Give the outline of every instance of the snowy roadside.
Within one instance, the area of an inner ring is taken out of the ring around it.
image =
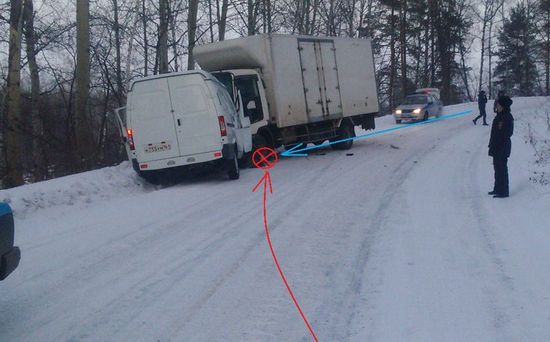
[[[124,162],[117,166],[81,173],[37,183],[24,185],[16,188],[0,191],[0,200],[9,203],[13,210],[16,217],[20,219],[24,218],[28,215],[43,209],[61,206],[76,207],[84,207],[96,201],[102,201],[133,194],[152,188],[136,175],[129,162]]]
[[[550,187],[550,98],[538,98],[536,104],[530,102],[529,105],[530,108],[523,110],[523,105],[519,112],[519,120],[516,121],[524,142],[530,146],[532,152],[529,163],[529,180],[533,183],[541,185],[544,187]],[[526,98],[518,99],[520,106],[524,104]]]
[[[124,162],[119,165],[59,178],[6,190],[0,190],[0,199],[10,204],[17,218],[22,219],[28,215],[40,210],[55,207],[65,206],[71,208],[76,207],[86,207],[97,201],[104,201],[156,189],[136,175],[129,162]],[[529,156],[521,156],[529,165],[529,180],[533,183],[550,188],[550,121],[549,98],[541,97],[537,98],[514,98],[513,113],[516,120],[516,135],[521,136],[524,143],[529,146],[532,152]],[[376,130],[382,130],[395,126],[394,119],[390,114],[376,119]],[[471,108],[472,104],[465,103],[444,107],[444,115],[453,113]],[[368,132],[357,127],[356,134],[363,134]],[[512,159],[516,157],[514,150]]]

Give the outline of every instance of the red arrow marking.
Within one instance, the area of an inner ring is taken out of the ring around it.
[[[278,161],[278,156],[275,150],[267,147],[262,147],[255,150],[252,156],[252,161],[255,167],[265,170],[272,168]]]
[[[271,177],[269,171],[265,170],[264,175],[252,190],[254,192],[257,190],[261,183],[263,183],[263,219],[267,241],[271,252],[272,257],[279,273],[288,291],[293,302],[300,314],[303,320],[311,334],[315,342],[318,342],[318,339],[313,330],[307,318],[301,308],[285,276],[279,263],[271,241],[267,220],[266,198],[267,196],[267,186],[269,182],[269,190],[272,194],[272,188]]]

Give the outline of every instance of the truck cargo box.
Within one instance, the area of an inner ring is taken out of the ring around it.
[[[270,122],[280,128],[324,121],[365,114],[373,114],[379,111],[378,97],[370,39],[310,37],[273,34],[265,34],[223,41],[196,47],[194,51],[195,59],[202,68],[210,72],[234,69],[256,69],[261,73],[265,86],[266,96],[269,104]]]

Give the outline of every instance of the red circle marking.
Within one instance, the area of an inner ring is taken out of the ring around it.
[[[255,150],[252,156],[252,161],[254,166],[263,170],[267,170],[273,167],[278,161],[278,157],[277,153],[274,149],[266,147],[262,147],[256,150]]]

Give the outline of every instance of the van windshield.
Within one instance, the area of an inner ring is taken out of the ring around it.
[[[233,78],[231,73],[225,72],[215,72],[217,73],[213,73],[213,74],[219,82],[223,84],[228,91],[232,99],[236,98],[235,97],[233,91]]]

